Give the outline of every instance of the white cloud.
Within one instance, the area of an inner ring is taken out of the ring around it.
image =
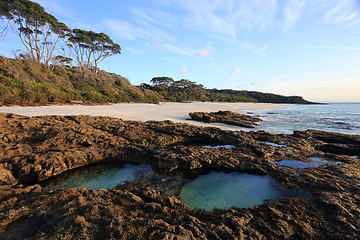
[[[185,67],[181,69],[180,73],[182,74],[186,74],[188,72],[188,68]]]
[[[253,86],[260,85],[260,82],[256,81],[255,81],[250,84]]]
[[[157,21],[151,17],[149,15],[145,10],[136,8],[132,8],[131,7],[130,12],[138,18],[141,18],[149,22],[156,23],[157,23]]]
[[[195,5],[193,0],[184,0],[175,2],[186,11],[182,18],[183,26],[188,29],[208,33],[217,34],[233,40],[236,40],[241,29],[245,29],[249,30],[256,29],[264,29],[268,27],[273,27],[277,10],[277,0],[273,0],[261,1],[257,0],[247,1],[225,0],[209,1],[211,0],[198,0]]]
[[[233,74],[238,73],[242,71],[242,69],[238,67],[234,68],[231,72]]]
[[[327,10],[324,17],[324,21],[327,23],[337,22],[338,20],[344,16],[345,16],[346,19],[346,16],[350,15],[349,10],[352,10],[351,14],[352,12],[353,14],[353,6],[355,1],[353,0],[340,0],[342,1],[337,1],[335,5],[333,4],[331,8],[327,9]]]
[[[209,56],[210,55],[209,48],[205,49],[203,49],[195,53],[194,56],[199,57]]]
[[[284,9],[284,30],[287,31],[291,29],[299,19],[301,16],[304,10],[307,0],[290,0],[287,4]]]
[[[355,12],[349,15],[345,15],[338,17],[333,21],[335,22],[345,22],[353,20],[357,15],[357,12]]]
[[[180,46],[172,44],[165,44],[161,47],[165,50],[172,53],[188,56],[193,56],[193,54],[194,50],[185,46]]]

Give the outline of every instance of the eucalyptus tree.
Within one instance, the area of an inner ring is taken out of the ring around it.
[[[175,82],[172,78],[162,76],[164,77],[155,77],[150,81],[153,85],[155,87],[159,89],[167,89],[172,86]]]
[[[0,1],[0,40],[3,40],[5,37],[6,36],[9,24],[9,22],[6,17],[5,15],[7,11],[7,2],[5,1]]]
[[[87,31],[79,29],[74,29],[71,36],[68,39],[69,43],[68,44],[70,51],[74,58],[80,68],[85,69],[89,69],[93,68],[98,69],[98,64],[106,58],[117,54],[121,54],[121,47],[117,44],[112,41],[109,36],[104,33],[98,33],[91,31]]]
[[[45,11],[43,7],[37,3],[27,0],[5,0],[6,7],[2,8],[6,10],[1,14],[12,23],[11,25],[13,30],[19,37],[21,41],[29,53],[30,58],[35,62],[48,65],[53,58],[53,56],[60,39],[65,38],[71,31],[65,24],[60,22],[53,16]]]

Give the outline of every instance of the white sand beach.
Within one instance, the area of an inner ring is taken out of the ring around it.
[[[232,127],[222,124],[211,124],[203,123],[187,120],[189,117],[188,113],[198,111],[209,112],[223,110],[229,110],[240,113],[245,113],[248,111],[264,109],[270,109],[285,106],[285,104],[255,103],[223,103],[201,102],[193,102],[189,103],[163,103],[157,104],[135,103],[126,103],[103,105],[90,106],[84,105],[57,105],[47,106],[25,107],[16,106],[12,107],[0,107],[0,113],[12,113],[27,116],[60,115],[79,115],[106,116],[120,118],[124,120],[133,120],[140,121],[157,120],[155,121],[169,120],[176,122],[186,123],[199,126],[212,126],[219,127],[223,129],[242,129],[238,127]]]

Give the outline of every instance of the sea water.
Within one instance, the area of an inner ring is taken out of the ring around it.
[[[341,133],[350,134],[360,134],[360,103],[332,103],[330,104],[302,105],[289,105],[275,109],[252,111],[253,115],[259,115],[264,121],[260,122],[260,125],[254,130],[264,130],[273,133],[279,133],[292,134],[294,130],[301,130],[301,131],[310,129]]]

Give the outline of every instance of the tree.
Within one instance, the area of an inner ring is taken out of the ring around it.
[[[70,30],[65,24],[60,22],[53,16],[45,11],[41,5],[28,0],[7,0],[3,9],[5,10],[2,15],[12,22],[12,28],[17,35],[19,36],[21,41],[30,54],[31,60],[38,63],[44,62],[47,66],[52,59],[59,40],[64,38],[69,34]]]
[[[9,22],[6,18],[5,15],[7,11],[7,2],[5,1],[0,1],[0,40],[3,40],[5,37],[6,36],[9,24]]]
[[[96,33],[92,31],[87,31],[79,29],[73,29],[71,37],[68,38],[69,43],[68,45],[73,56],[79,67],[83,69],[89,69],[93,67],[98,70],[98,64],[106,58],[116,54],[121,54],[121,47],[117,44],[112,41],[109,36],[103,33]]]
[[[151,79],[153,80],[149,81],[153,84],[154,87],[161,89],[166,89],[173,85],[175,81],[171,78],[170,77],[166,77],[162,76],[164,77],[155,77]]]

